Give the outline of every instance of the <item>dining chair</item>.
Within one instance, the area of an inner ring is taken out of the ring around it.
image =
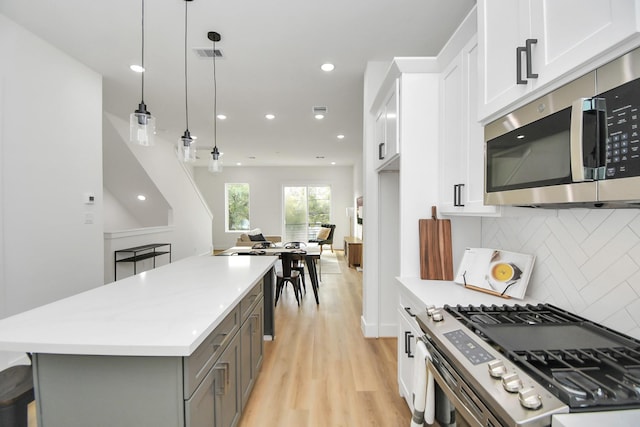
[[[287,282],[292,285],[298,306],[300,305],[300,300],[302,293],[300,286],[300,272],[293,268],[294,264],[299,260],[304,258],[304,253],[282,252],[280,255],[280,262],[276,264],[276,297],[274,306],[276,306],[283,288]]]
[[[294,262],[294,266],[293,264],[291,268],[299,272],[301,276],[303,289],[305,294],[306,294],[305,266],[305,259],[303,258]],[[306,250],[307,246],[305,242],[291,241],[292,242],[287,242],[282,245],[286,249],[297,249]]]

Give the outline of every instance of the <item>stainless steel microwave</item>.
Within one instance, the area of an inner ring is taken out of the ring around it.
[[[571,207],[577,204],[596,207],[640,207],[640,48],[603,66],[485,126],[485,204],[551,207]]]

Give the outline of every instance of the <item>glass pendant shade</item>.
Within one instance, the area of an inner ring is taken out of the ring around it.
[[[141,74],[141,87],[142,91],[141,100],[137,108],[130,116],[130,142],[136,144],[143,146],[150,146],[154,145],[155,135],[155,119],[147,109],[144,99],[144,78],[145,74],[144,69],[144,0],[141,0],[141,15],[142,19],[141,24],[141,39],[142,43],[141,56],[141,69],[143,70]]]
[[[155,119],[147,109],[145,104],[141,103],[137,109],[130,116],[130,142],[145,146],[150,146],[154,145],[155,139]]]
[[[196,162],[196,151],[195,142],[191,136],[189,131],[187,129],[183,135],[180,139],[178,150],[179,155],[180,159],[184,162]]]
[[[208,171],[212,173],[221,173],[223,168],[223,164],[221,159],[220,158],[220,154],[217,148],[217,147],[214,146],[213,151],[212,150],[210,161],[209,159]]]

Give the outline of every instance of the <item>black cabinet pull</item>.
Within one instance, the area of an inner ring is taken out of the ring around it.
[[[453,205],[457,207],[462,207],[466,206],[462,203],[462,195],[461,191],[465,184],[457,184],[453,186],[454,188],[454,194]]]
[[[415,317],[416,315],[411,313],[411,308],[409,307],[404,307],[404,309],[411,317]]]
[[[516,63],[517,67],[516,72],[516,84],[527,84],[529,79],[533,78],[537,78],[540,76],[536,73],[533,73],[532,64],[532,45],[537,44],[538,40],[536,39],[526,39],[525,46],[520,46],[516,48]],[[526,75],[527,79],[522,79],[522,55],[524,52],[526,59]]]
[[[405,331],[405,352],[409,358],[413,358],[414,356],[411,352],[411,346],[410,348],[412,338],[414,338],[414,334],[413,336],[410,331]]]
[[[526,52],[527,67],[527,78],[538,78],[538,74],[536,73],[534,74],[532,70],[532,50],[531,48],[533,44],[537,44],[538,39],[527,39],[525,48]]]
[[[379,151],[379,160],[383,160],[385,158],[385,154],[383,153],[384,149],[385,143],[379,143],[378,147]]]
[[[516,74],[517,74],[516,79],[516,83],[520,85],[521,84],[527,84],[527,80],[523,79],[522,78],[522,53],[526,53],[526,47],[525,47],[520,46],[516,48],[516,63],[517,67]]]

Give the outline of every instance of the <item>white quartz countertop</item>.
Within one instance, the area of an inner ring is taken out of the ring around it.
[[[133,276],[0,320],[0,350],[39,353],[140,356],[189,356],[276,262],[277,257],[219,256],[194,256]]]
[[[446,304],[451,305],[461,304],[464,305],[478,305],[483,304],[488,305],[493,304],[502,305],[506,304],[510,305],[519,304],[538,304],[540,301],[525,296],[524,300],[512,298],[508,299],[469,289],[452,281],[428,280],[423,280],[416,277],[398,277],[397,280],[417,299],[425,303],[425,305],[433,305],[436,307],[440,307]]]

